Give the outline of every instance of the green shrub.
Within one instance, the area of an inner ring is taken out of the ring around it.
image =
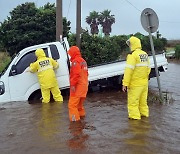
[[[128,47],[126,44],[127,36],[123,35],[122,36],[104,37],[89,35],[88,32],[83,32],[81,36],[81,51],[82,55],[86,60],[89,66],[95,65],[98,64],[106,63],[114,61],[121,59],[125,59],[127,54]],[[70,46],[77,44],[75,43],[76,39],[74,34],[71,34],[68,39]]]
[[[180,45],[176,45],[175,50],[175,57],[178,59],[180,59]]]
[[[90,34],[86,31],[84,31],[81,35],[81,51],[82,55],[86,60],[89,66],[95,65],[98,64],[110,62],[112,61],[126,59],[126,57],[129,52],[129,48],[126,44],[126,42],[129,37],[128,35],[121,35],[109,37],[104,37],[89,35]],[[160,39],[155,39],[155,37],[152,39],[154,40],[155,48],[156,51],[160,51],[164,50],[166,44],[166,40],[164,38]],[[151,53],[151,48],[148,36],[143,36],[142,34],[140,40],[141,38],[142,46],[143,50],[147,52],[150,51],[149,53]],[[71,34],[68,39],[70,46],[75,45],[76,45],[76,36],[75,34]]]
[[[0,52],[0,71],[1,73],[3,69],[4,71],[4,69],[9,63],[11,59],[9,55],[8,56],[7,52]]]

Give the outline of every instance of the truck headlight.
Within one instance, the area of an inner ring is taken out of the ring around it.
[[[5,90],[4,82],[0,81],[0,95],[4,94]]]

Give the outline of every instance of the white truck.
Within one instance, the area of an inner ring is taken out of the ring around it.
[[[37,45],[26,48],[22,50],[14,57],[10,63],[2,72],[0,76],[0,103],[15,101],[28,101],[42,98],[41,97],[40,87],[39,85],[36,74],[31,73],[26,71],[29,65],[36,60],[35,51],[38,47],[44,49],[46,56],[51,57],[56,60],[57,60],[60,66],[56,71],[56,75],[58,80],[60,90],[68,89],[70,85],[69,80],[69,69],[70,63],[67,54],[67,50],[70,46],[65,38],[63,42],[54,42]],[[125,67],[125,60],[120,60],[122,61],[118,61],[90,67],[88,68],[89,74],[89,86],[96,85],[102,86],[106,83],[111,83],[115,85],[120,86]],[[164,53],[156,55],[157,64],[160,72],[167,70],[167,64],[168,66],[167,60]],[[152,56],[150,56],[151,66],[152,70],[151,77],[155,77],[154,65]]]

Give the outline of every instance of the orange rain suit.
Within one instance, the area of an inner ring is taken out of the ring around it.
[[[128,40],[128,42],[132,53],[127,56],[126,66],[125,69],[123,81],[123,86],[126,86],[128,89],[128,110],[129,118],[132,119],[141,119],[141,116],[149,117],[149,109],[147,104],[148,88],[148,81],[150,70],[151,70],[150,65],[148,54],[142,50],[141,49],[141,43],[139,39],[133,36]]]
[[[77,121],[81,119],[79,118],[85,116],[85,110],[83,105],[87,94],[88,88],[88,70],[86,61],[81,57],[81,54],[79,48],[75,46],[73,46],[69,49],[68,53],[71,58],[70,59],[71,63],[70,74],[70,96],[68,104],[69,112],[69,117],[70,121]]]
[[[48,103],[50,100],[50,92],[52,93],[53,97],[56,102],[62,102],[63,100],[63,98],[59,89],[59,88],[55,73],[53,69],[57,69],[59,66],[59,65],[54,59],[46,57],[46,56],[43,49],[37,49],[35,52],[37,59],[37,61],[33,63],[30,64],[30,72],[37,72],[38,79],[40,84],[42,96],[43,98],[42,102],[44,103]]]

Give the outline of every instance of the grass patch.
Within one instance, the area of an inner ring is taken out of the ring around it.
[[[7,65],[11,60],[11,58],[8,54],[7,52],[0,52],[0,72],[2,72],[2,71]]]
[[[148,95],[148,103],[162,103],[160,97],[157,92],[150,89],[149,88]]]
[[[160,104],[164,103],[169,104],[174,102],[174,100],[172,96],[172,94],[167,91],[162,92],[163,99],[162,101],[159,95],[159,92],[155,91],[156,90],[149,89],[148,96],[148,103],[152,103],[150,104],[155,103],[155,104],[159,103],[157,104],[161,103]]]
[[[176,48],[170,47],[166,47],[166,52],[174,51],[175,49]]]

